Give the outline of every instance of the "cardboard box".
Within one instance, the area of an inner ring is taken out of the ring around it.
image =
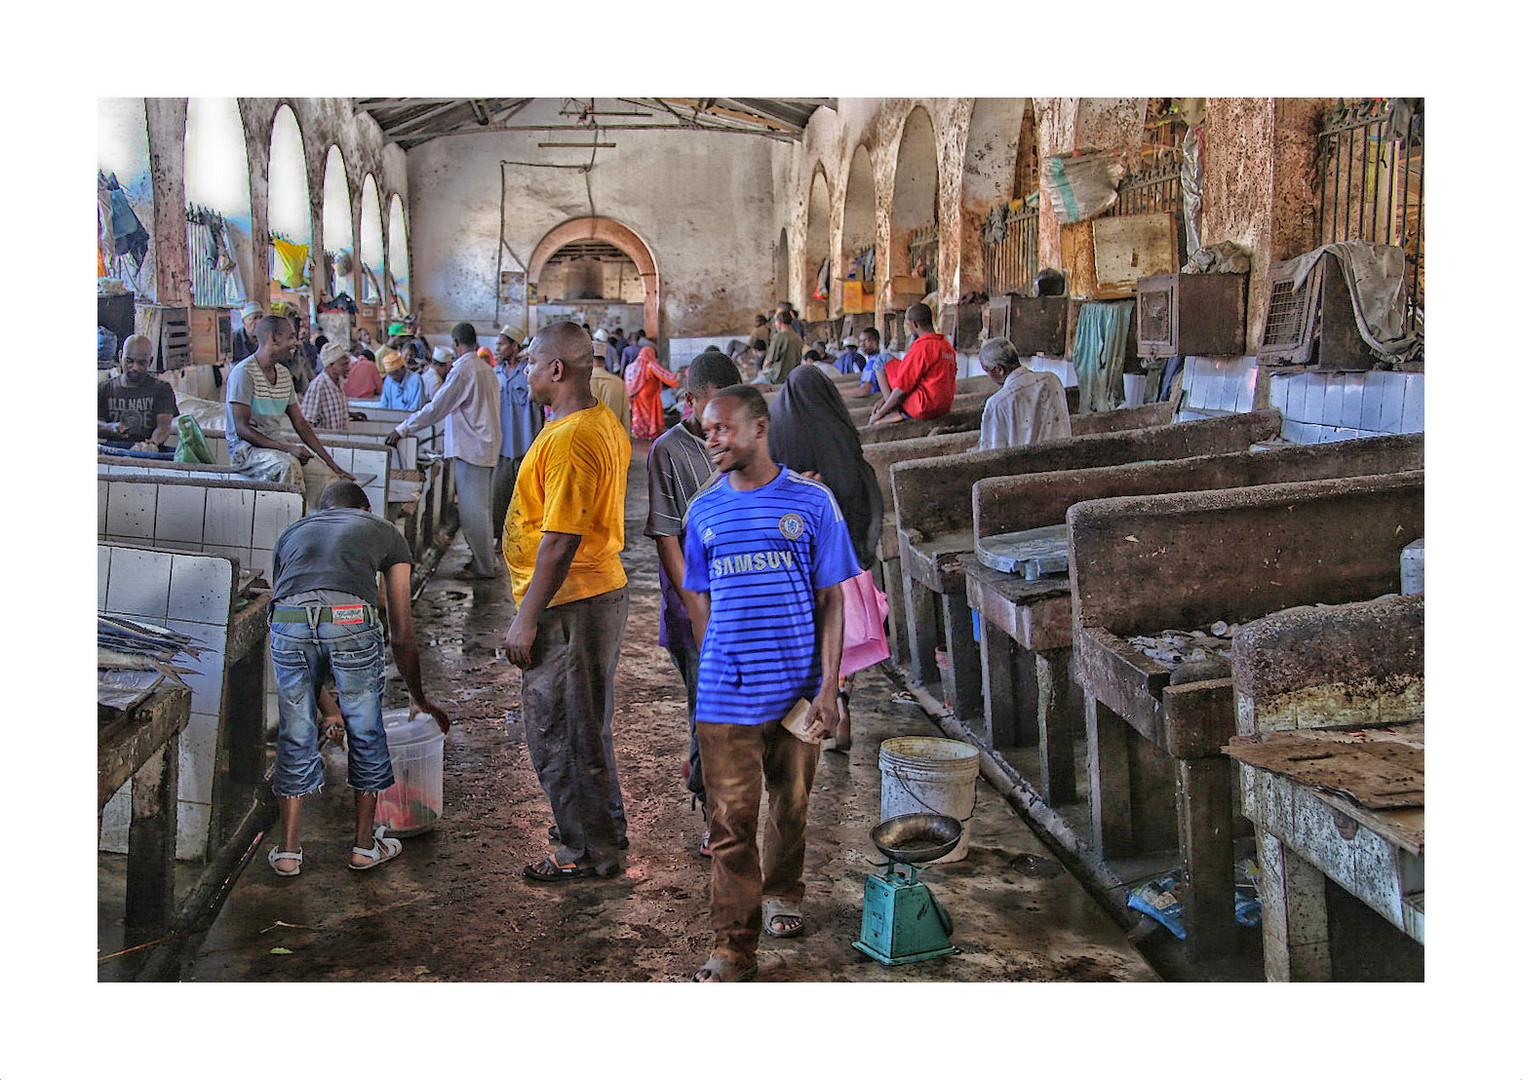
[[[873,312],[875,299],[872,282],[847,280],[840,282],[843,300],[843,313],[848,314],[865,314]]]
[[[189,363],[195,364],[224,364],[233,362],[232,351],[231,313],[229,309],[209,306],[193,306],[189,316],[191,352]]]
[[[922,300],[926,294],[926,279],[919,277],[894,275],[891,280],[890,304],[896,309],[903,309]]]

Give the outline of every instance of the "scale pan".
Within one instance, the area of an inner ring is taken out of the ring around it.
[[[961,839],[962,824],[954,817],[925,813],[915,813],[895,817],[882,822],[872,829],[870,836],[874,844],[884,856],[897,862],[914,864],[930,862],[950,853]]]

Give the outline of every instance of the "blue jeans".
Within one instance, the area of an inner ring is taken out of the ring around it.
[[[277,686],[280,719],[272,791],[279,797],[301,796],[320,790],[325,776],[318,748],[320,719],[316,693],[331,671],[348,737],[348,785],[358,791],[381,792],[395,783],[384,730],[381,705],[384,686],[385,656],[381,625],[372,617],[364,624],[336,625],[331,623],[271,622],[269,645]]]

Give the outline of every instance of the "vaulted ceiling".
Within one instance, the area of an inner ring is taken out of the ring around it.
[[[534,131],[556,138],[555,133],[577,133],[597,139],[628,130],[666,130],[747,135],[796,142],[816,108],[837,106],[833,98],[562,98],[551,122],[526,122],[519,116],[535,98],[354,98],[354,110],[369,112],[388,138],[406,150],[434,138],[497,131]]]

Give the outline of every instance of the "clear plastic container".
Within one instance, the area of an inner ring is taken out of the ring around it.
[[[389,833],[402,837],[414,835],[431,830],[443,815],[443,781],[442,754],[445,736],[432,716],[422,712],[409,722],[407,708],[385,711],[383,718],[395,783],[379,795],[375,822],[386,825]]]

